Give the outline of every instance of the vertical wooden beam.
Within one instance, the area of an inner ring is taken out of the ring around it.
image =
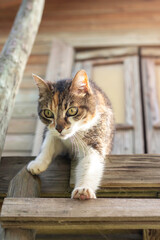
[[[125,97],[126,107],[126,123],[134,127],[133,136],[133,153],[138,154],[140,154],[144,152],[143,131],[142,114],[141,99],[140,88],[139,67],[138,56],[133,56],[135,57],[128,57],[124,60],[125,76],[125,83],[126,93]]]
[[[53,82],[57,81],[58,80],[71,77],[72,68],[74,57],[74,49],[69,45],[59,40],[55,39],[53,42],[49,59],[46,74],[46,80]],[[37,126],[35,136],[32,152],[32,156],[35,156],[39,154],[40,149],[42,142],[43,134],[45,126],[39,119],[37,122]],[[36,73],[37,75],[39,74],[37,73]]]
[[[20,8],[17,15],[11,31],[8,39],[4,47],[0,56],[0,157],[1,157],[4,145],[6,133],[11,114],[13,109],[14,101],[17,92],[23,75],[24,70],[34,42],[42,16],[44,4],[44,0],[23,0]]]
[[[30,198],[35,197],[39,197],[40,195],[40,182],[39,177],[31,175],[27,170],[25,166],[11,181],[9,187],[7,197],[26,197]],[[12,229],[5,229],[4,234],[4,240],[35,240],[35,231],[31,229],[30,230],[20,229],[16,230]]]

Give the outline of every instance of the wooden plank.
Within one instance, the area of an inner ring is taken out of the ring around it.
[[[71,189],[69,187],[70,166],[70,162],[69,159],[65,158],[58,158],[49,166],[48,170],[43,173],[40,175],[41,183],[41,192],[42,196],[61,196],[65,197],[66,196],[70,196]],[[2,160],[0,166],[1,171],[0,172],[0,197],[4,197],[4,196],[7,192],[8,187],[9,183],[14,176],[27,164],[32,160],[35,158],[33,157],[2,157]]]
[[[12,117],[15,118],[25,118],[23,119],[30,118],[35,118],[36,120],[37,116],[37,103],[18,103],[16,104],[15,105],[15,106],[13,110]]]
[[[99,234],[100,232],[107,233],[109,229],[110,230],[114,231],[120,229],[137,230],[146,229],[150,227],[150,228],[155,229],[159,229],[159,227],[158,223],[152,222],[143,222],[137,221],[134,226],[133,223],[127,222],[119,224],[119,223],[114,222],[114,224],[112,223],[108,223],[100,222],[101,223],[86,222],[84,226],[83,221],[81,225],[77,223],[72,223],[63,221],[63,225],[62,222],[57,224],[51,222],[47,224],[45,222],[40,224],[35,222],[34,227],[36,231],[37,232],[41,234],[63,234],[61,233],[68,234],[90,234],[92,231],[92,234]],[[7,222],[6,224],[5,222],[5,227],[10,227],[17,229],[22,227],[22,223],[16,222]],[[33,222],[23,222],[23,228],[28,229],[33,228]],[[65,224],[65,229],[64,227]]]
[[[145,117],[146,131],[147,151],[149,153],[158,153],[159,151],[159,145],[160,133],[159,129],[156,128],[157,124],[158,126],[160,121],[160,116],[158,103],[157,92],[156,82],[155,67],[154,60],[152,59],[144,59],[146,58],[142,59],[142,71],[143,89],[143,93],[144,109]]]
[[[33,144],[33,142],[34,138],[32,134],[7,134],[5,143],[4,147],[4,151],[31,151]]]
[[[12,199],[16,198],[27,197],[33,198],[34,197],[38,197],[40,194],[40,185],[39,178],[36,176],[31,175],[27,170],[25,166],[10,182],[8,190],[7,197],[12,197]],[[6,230],[5,228],[4,240],[35,240],[35,234],[36,234],[35,230],[31,228],[31,229],[28,230],[24,229],[18,229],[18,230],[7,228]]]
[[[158,187],[158,186],[160,182],[160,177],[159,168],[158,166],[160,162],[160,159],[157,154],[157,158],[151,158],[147,155],[119,155],[118,157],[115,155],[111,155],[107,157],[106,158],[106,163],[103,178],[101,182],[101,187],[142,187],[146,186]],[[75,165],[76,163],[72,161],[70,183],[72,187],[74,184],[74,173]]]
[[[53,36],[51,40],[50,38],[50,41],[45,41],[37,40],[34,45],[32,50],[32,54],[43,55],[49,55],[49,54],[51,47],[53,38]]]
[[[81,51],[77,52],[75,58],[77,61],[82,60],[84,60],[96,58],[109,58],[121,56],[136,55],[138,54],[138,48],[136,47],[128,47],[126,48],[107,48],[101,49],[89,50]]]
[[[24,74],[25,77],[29,77],[32,78],[32,73],[36,74],[40,76],[44,75],[46,70],[46,65],[44,64],[40,64],[36,63],[38,64],[32,64],[30,65],[28,64],[25,69]]]
[[[44,54],[44,55],[48,54],[50,50],[51,44],[54,38],[58,38],[74,47],[79,49],[83,48],[108,47],[118,47],[135,46],[139,47],[140,45],[148,47],[148,46],[152,45],[159,47],[159,43],[160,33],[154,29],[150,29],[150,32],[146,29],[135,29],[119,30],[118,28],[116,32],[112,30],[107,29],[106,31],[102,33],[98,31],[83,33],[85,32],[70,32],[70,34],[69,34],[65,32],[58,32],[58,31],[54,33],[53,32],[48,30],[47,32],[40,31],[38,35],[33,49],[32,53],[37,54]],[[5,29],[4,30],[2,36],[0,40],[1,45],[0,48],[1,49],[3,45],[7,38],[8,30],[6,34]],[[41,44],[41,46],[37,46],[37,44]]]
[[[48,63],[46,74],[46,79],[49,81],[53,82],[60,79],[72,77],[71,76],[72,67],[73,63],[74,51],[72,47],[65,43],[58,40],[54,40],[53,42],[51,51]],[[43,131],[44,131],[45,126],[39,119],[37,122],[36,134],[35,132],[35,138],[32,151],[32,155],[38,155],[39,153],[42,142]]]
[[[133,127],[130,129],[126,128],[124,124],[124,127],[122,128],[116,128],[115,135],[113,141],[112,154],[130,154],[134,152],[134,146],[133,131]]]
[[[111,240],[142,240],[142,235],[140,230],[109,230],[104,233],[103,231],[102,231],[94,235],[90,233],[91,234],[71,234],[73,235],[67,234],[62,234],[42,235],[36,235],[37,240],[75,240],[79,240],[83,239],[88,240],[100,240],[104,239]]]
[[[15,102],[18,103],[29,103],[27,102],[37,103],[38,101],[38,90],[36,89],[27,89],[23,90],[25,89],[20,89],[16,97]]]
[[[42,65],[46,65],[48,60],[48,58],[49,50],[48,53],[44,54],[39,54],[41,53],[34,54],[32,49],[32,54],[30,56],[28,60],[28,65],[32,65],[36,64],[35,65],[39,64]],[[43,45],[45,45],[44,43]]]
[[[11,118],[10,122],[8,127],[7,134],[34,134],[36,126],[36,121],[37,123],[36,119],[33,118],[29,119],[30,118],[26,119],[16,118]]]
[[[74,52],[73,47],[72,47],[64,42],[63,42],[59,40],[54,40],[52,44],[52,47],[48,63],[46,74],[46,79],[50,81],[56,81],[60,79],[69,78],[71,77],[71,73],[74,55]],[[53,68],[53,73],[52,71]]]
[[[159,188],[160,180],[160,155],[111,155],[106,160],[106,165],[105,169],[104,176],[101,183],[101,187],[97,193],[97,197],[135,197],[139,198],[142,197],[147,197],[156,198],[160,192]],[[46,197],[70,197],[74,182],[73,166],[72,165],[71,180],[71,187],[69,182],[70,180],[70,163],[69,159],[62,157],[64,158],[57,158],[49,167],[45,172],[40,175],[41,183],[41,196]],[[17,173],[21,169],[29,162],[35,158],[33,157],[3,157],[0,166],[0,198],[4,197],[7,191],[8,186],[9,182]]]
[[[59,198],[5,198],[2,208],[1,215],[2,226],[5,228],[12,225],[13,228],[25,228],[31,226],[32,221],[32,229],[41,229],[43,226],[43,229],[53,226],[61,225],[61,229],[66,229],[66,225],[70,225],[70,229],[74,223],[77,227],[81,226],[82,229],[85,229],[88,224],[93,227],[97,226],[95,230],[108,229],[141,229],[145,226],[146,229],[155,228],[160,229],[160,199],[115,199],[111,198],[107,199],[101,199],[86,201],[77,201],[69,199]]]
[[[29,230],[19,229],[17,232],[17,229],[7,229],[5,234],[5,238],[3,239],[9,240],[7,239],[16,240],[34,240],[35,238],[35,232],[33,230]]]
[[[129,29],[118,29],[114,31],[110,29],[105,29],[105,32],[102,33],[98,31],[99,30],[93,32],[90,31],[89,33],[80,31],[81,32],[70,32],[70,34],[66,34],[66,32],[60,32],[56,31],[55,33],[47,31],[47,34],[42,31],[41,31],[37,37],[37,41],[40,40],[50,41],[50,42],[55,38],[60,38],[63,42],[63,40],[74,47],[78,48],[87,47],[108,47],[125,46],[123,47],[130,46],[147,46],[152,45],[159,46],[160,33],[154,29],[153,29],[149,31],[146,29],[132,29],[132,30],[128,28]]]
[[[141,50],[141,56],[144,57],[151,58],[154,57],[152,58],[159,57],[160,57],[160,51],[159,47],[151,47],[147,46],[149,47],[143,47],[139,50]]]
[[[5,8],[9,8],[13,6],[17,6],[18,5],[19,6],[21,2],[20,0],[6,0],[5,2],[1,2],[0,4],[0,8],[1,10]]]
[[[20,86],[20,89],[36,89],[37,91],[37,87],[32,77],[28,76],[30,77],[26,77],[24,76]],[[43,74],[41,77],[44,78]]]
[[[31,151],[21,151],[15,150],[17,151],[3,151],[2,156],[4,157],[6,157],[11,156],[9,157],[17,156],[15,157],[20,156],[22,156],[20,157],[25,156],[30,156],[31,155]]]
[[[29,89],[33,89],[31,90],[36,89],[37,91],[37,87],[35,83],[35,82],[31,76],[26,77],[28,76],[24,76],[20,86],[21,89],[27,89],[25,90]],[[40,75],[42,76],[40,77],[44,79],[46,77],[44,75]]]
[[[126,105],[125,103],[126,109],[126,123],[134,126],[133,137],[133,142],[132,146],[133,148],[132,153],[139,154],[144,152],[143,134],[142,119],[142,113],[141,100],[140,89],[139,68],[139,60],[137,56],[133,57],[127,57],[124,61],[124,66],[125,89],[126,87],[125,95],[126,93],[125,97]]]

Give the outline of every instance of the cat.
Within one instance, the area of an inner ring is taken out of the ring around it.
[[[77,165],[75,175],[75,187],[71,194],[71,198],[82,200],[96,198],[96,191],[100,183],[103,174],[104,166],[104,160],[106,155],[110,154],[111,150],[114,133],[114,117],[110,101],[104,93],[94,82],[89,80],[85,70],[80,70],[72,80],[63,80],[53,83],[45,81],[38,76],[33,74],[33,77],[39,89],[39,100],[38,113],[41,120],[47,127],[45,138],[42,145],[40,154],[32,161],[27,166],[28,171],[36,175],[46,170],[49,165],[54,158],[62,153],[69,153],[72,158],[76,155]],[[72,151],[74,147],[76,151]]]

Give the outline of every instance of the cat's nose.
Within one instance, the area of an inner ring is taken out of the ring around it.
[[[56,129],[60,134],[62,132],[63,128],[63,126],[58,124],[57,126],[56,124]]]

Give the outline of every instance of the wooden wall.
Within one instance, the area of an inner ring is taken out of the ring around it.
[[[36,103],[38,95],[31,76],[32,73],[36,73],[43,77],[45,76],[46,68],[47,63],[52,41],[54,37],[59,38],[77,48],[98,47],[106,46],[107,47],[116,47],[122,45],[126,46],[129,45],[160,45],[160,32],[157,30],[160,24],[160,0],[136,0],[132,1],[126,0],[116,0],[112,1],[108,0],[87,0],[82,2],[77,0],[71,0],[67,1],[63,0],[47,0],[46,3],[42,20],[37,38],[27,65],[21,85],[19,93],[16,99],[15,107],[13,111],[12,119],[9,126],[6,141],[4,154],[7,155],[18,155],[31,155],[34,138],[36,123],[37,112],[36,110],[37,106]],[[20,0],[11,0],[0,3],[0,49],[1,49],[8,35],[15,16],[20,4]]]
[[[44,13],[37,40],[50,40],[55,36],[59,36],[67,41],[72,42],[76,45],[84,44],[92,45],[99,41],[99,44],[117,45],[134,44],[158,44],[160,40],[159,39],[160,32],[158,31],[160,23],[160,0],[136,0],[132,1],[128,0],[116,0],[112,1],[108,0],[87,0],[83,1],[73,0],[47,0],[45,6]],[[15,16],[19,6],[20,0],[4,1],[9,3],[4,4],[0,3],[0,8],[1,12],[0,17],[0,42],[3,43],[7,36],[12,25]]]

